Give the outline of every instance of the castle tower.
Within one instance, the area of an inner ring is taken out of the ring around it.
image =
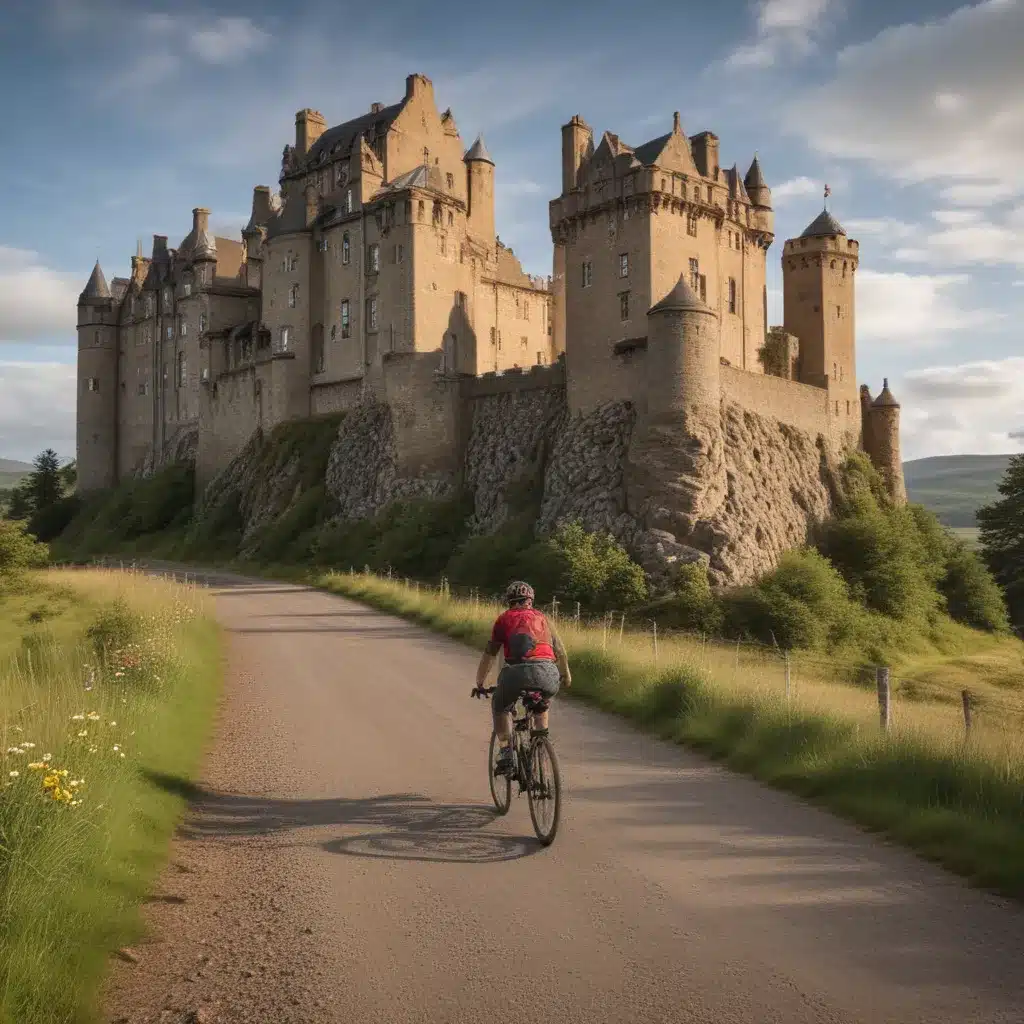
[[[703,407],[718,410],[720,402],[720,343],[718,314],[699,299],[682,274],[674,288],[647,312],[648,338],[646,358],[648,413],[655,416]]]
[[[882,476],[891,500],[898,505],[905,504],[907,500],[901,455],[899,431],[900,419],[900,405],[892,395],[886,378],[883,383],[883,389],[871,405],[869,414],[871,447],[865,448],[873,464]]]
[[[848,238],[844,229],[828,211],[824,210],[799,237],[785,241],[783,256],[784,326],[787,332],[797,335],[800,345],[800,382],[829,390],[829,411],[837,421],[838,432],[859,432],[860,400],[856,377],[855,344],[855,274],[859,260],[859,243]]]
[[[495,165],[486,148],[482,136],[478,137],[463,159],[466,165],[469,206],[468,226],[470,233],[487,242],[492,242],[495,237]]]
[[[578,172],[583,161],[590,155],[593,148],[592,130],[579,115],[574,115],[570,121],[562,127],[562,191],[565,195],[578,187]]]
[[[116,463],[118,396],[117,388],[118,360],[116,315],[112,296],[98,260],[78,301],[77,451],[78,491],[84,493],[110,488],[116,483]]]
[[[755,155],[751,165],[743,181],[744,187],[753,205],[754,223],[755,227],[767,236],[774,237],[774,217],[771,192],[765,181],[758,157]]]
[[[266,226],[272,214],[270,191],[269,186],[254,186],[250,219],[242,232],[245,243],[246,263],[246,282],[249,287],[262,288],[263,245]]]

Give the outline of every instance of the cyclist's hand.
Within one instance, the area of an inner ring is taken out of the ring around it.
[[[566,673],[563,677],[561,681],[563,685],[567,688],[571,688],[572,682],[572,678],[570,673]]]

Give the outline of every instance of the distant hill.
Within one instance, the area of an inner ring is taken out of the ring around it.
[[[909,461],[903,464],[906,486],[909,500],[924,506],[935,514],[944,525],[956,528],[976,527],[976,510],[999,497],[997,488],[1011,456],[1007,454],[995,455],[965,455],[933,457]]]
[[[29,463],[13,460],[0,458],[0,490],[8,489],[17,485],[24,476],[33,470],[33,466]]]

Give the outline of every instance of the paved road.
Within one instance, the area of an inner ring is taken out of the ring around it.
[[[156,942],[139,948],[139,963],[118,965],[110,991],[111,1020],[175,1020],[204,1005],[216,1021],[331,1022],[623,1022],[977,1022],[1024,1021],[1024,913],[813,809],[663,743],[640,736],[623,723],[572,703],[557,703],[552,727],[569,789],[562,832],[548,851],[534,842],[524,797],[503,820],[492,816],[486,778],[487,705],[468,699],[477,654],[400,621],[311,589],[211,576],[231,645],[228,689],[199,799],[150,914]]]

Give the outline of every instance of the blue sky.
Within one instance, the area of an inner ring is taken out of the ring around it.
[[[551,272],[547,203],[559,190],[559,126],[574,113],[634,145],[669,130],[674,109],[690,134],[710,128],[720,136],[723,164],[746,167],[757,150],[775,197],[777,241],[769,253],[770,320],[781,322],[781,241],[801,230],[821,209],[824,182],[832,186],[830,208],[862,245],[857,301],[859,378],[877,391],[885,375],[903,404],[904,456],[1021,450],[1024,435],[1024,162],[1024,0],[960,4],[921,0],[766,0],[700,4],[620,2],[488,4],[399,0],[357,18],[345,3],[222,3],[161,5],[125,0],[9,0],[0,7],[0,89],[6,98],[0,168],[0,457],[29,458],[49,444],[68,457],[74,453],[75,301],[97,256],[109,277],[127,274],[137,240],[167,233],[173,246],[189,231],[192,206],[208,206],[217,232],[237,237],[255,184],[276,186],[282,147],[293,139],[294,111],[310,105],[334,124],[403,94],[405,75],[415,71],[432,78],[440,107],[451,106],[466,144],[481,130],[498,167],[498,232],[534,274]]]

